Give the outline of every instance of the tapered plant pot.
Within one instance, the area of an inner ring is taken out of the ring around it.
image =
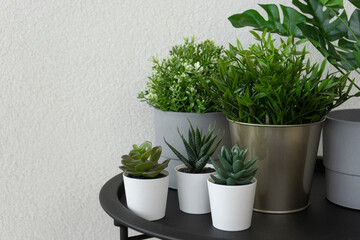
[[[323,136],[323,159],[325,168],[326,182],[326,195],[327,199],[336,204],[346,207],[360,210],[360,125],[360,109],[349,109],[345,110],[338,110],[330,112],[327,117],[324,125]]]
[[[205,133],[211,124],[212,128],[216,122],[214,133],[220,132],[215,142],[219,140],[224,132],[224,136],[220,145],[224,145],[230,148],[231,144],[229,129],[229,125],[224,114],[220,112],[200,113],[169,112],[168,112],[154,108],[155,139],[155,145],[161,145],[162,149],[162,154],[160,160],[161,161],[168,159],[172,159],[169,164],[167,170],[170,174],[170,180],[169,187],[177,190],[176,177],[174,169],[176,166],[181,164],[181,162],[164,141],[164,138],[176,149],[186,157],[186,151],[177,129],[184,135],[185,139],[188,139],[189,121],[190,121],[194,128],[197,124],[198,127],[203,129]],[[220,152],[220,148],[219,147],[213,155],[215,159]]]
[[[123,175],[124,181],[125,194],[128,208],[132,211],[137,215],[147,220],[151,221],[160,219],[165,216],[166,207],[168,191],[169,177],[169,173],[165,170],[161,172],[162,176],[152,179],[142,179],[131,177],[126,176],[126,174]]]
[[[259,212],[279,214],[297,212],[306,209],[309,204],[309,198],[311,186],[316,160],[321,130],[324,121],[309,124],[295,125],[262,125],[229,121],[232,144],[238,144],[241,149],[248,148],[247,160],[257,157],[259,159],[254,165],[260,167],[255,176],[258,180],[254,206],[254,210]]]
[[[210,176],[211,173],[189,173],[181,172],[180,169],[187,167],[183,164],[176,166],[175,169],[178,187],[177,191],[178,191],[179,206],[180,210],[186,213],[193,214],[205,214],[210,212],[210,207],[208,191],[207,180]],[[213,168],[211,164],[208,164],[204,167],[209,168]],[[212,173],[216,172],[214,170]]]
[[[210,177],[207,182],[208,186],[211,211],[212,223],[215,228],[226,231],[241,231],[250,228],[253,212],[253,208],[255,193],[257,182],[255,177],[250,184],[244,185],[240,185],[232,186],[216,184]]]

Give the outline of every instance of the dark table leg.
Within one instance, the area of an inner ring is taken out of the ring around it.
[[[120,240],[141,240],[151,238],[153,237],[145,234],[143,234],[139,235],[130,237],[128,235],[128,227],[125,226],[115,221],[114,220],[114,225],[118,227],[119,227],[120,231]]]
[[[120,240],[128,240],[128,228],[122,225],[119,226],[120,232]]]

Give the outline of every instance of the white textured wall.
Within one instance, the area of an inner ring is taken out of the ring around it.
[[[118,239],[118,231],[112,224],[112,220],[102,210],[98,201],[98,193],[104,182],[119,172],[120,156],[128,151],[133,143],[139,143],[147,139],[153,140],[153,128],[152,111],[147,105],[138,101],[137,96],[151,70],[149,58],[153,53],[163,57],[172,45],[181,43],[184,35],[197,34],[201,39],[212,38],[219,44],[227,45],[238,37],[243,41],[250,42],[249,35],[246,29],[234,30],[226,17],[245,9],[255,7],[257,2],[270,3],[270,0],[242,1],[199,0],[195,1],[123,0],[84,1],[64,0],[1,0],[0,5],[0,206],[0,240],[34,239]],[[351,105],[360,105],[353,101]],[[290,2],[285,0],[276,2]]]

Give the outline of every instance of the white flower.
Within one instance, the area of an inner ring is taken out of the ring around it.
[[[185,62],[183,65],[185,67],[185,71],[191,71],[193,68],[193,66],[188,64],[188,63]]]
[[[152,100],[156,100],[157,99],[157,95],[150,92],[146,97],[147,99]]]
[[[194,66],[196,70],[199,69],[200,65],[199,61],[198,63],[197,61],[194,65]]]

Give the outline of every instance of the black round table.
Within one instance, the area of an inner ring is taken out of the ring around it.
[[[176,190],[169,189],[166,214],[163,219],[151,222],[137,216],[127,209],[122,174],[117,175],[108,181],[102,188],[100,192],[100,201],[101,205],[105,211],[114,221],[115,226],[120,227],[120,240],[131,239],[143,239],[151,237],[157,237],[163,239],[209,240],[222,239],[253,240],[309,240],[307,239],[325,240],[332,239],[337,240],[341,239],[348,240],[360,240],[360,211],[344,208],[331,203],[325,197],[325,178],[323,173],[316,173],[314,176],[309,208],[301,212],[283,215],[264,214],[254,212],[252,221],[252,225],[250,229],[238,232],[229,232],[218,230],[212,226],[210,214],[194,215],[184,213],[179,210]],[[128,227],[145,234],[133,237],[128,237]]]

